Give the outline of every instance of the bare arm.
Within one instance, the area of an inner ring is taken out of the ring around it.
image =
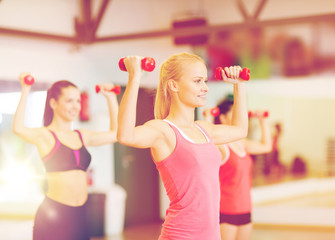
[[[203,126],[204,124],[207,131],[207,128],[210,134],[213,139],[214,143],[218,145],[234,141],[245,138],[247,136],[248,128],[248,119],[246,99],[246,90],[245,81],[237,79],[242,68],[238,67],[225,68],[227,76],[224,74],[222,75],[224,81],[233,84],[234,96],[234,101],[233,110],[232,121],[231,125],[221,124],[213,124],[206,121],[200,121]]]
[[[230,156],[230,151],[227,145],[228,144],[225,144],[217,146],[220,151],[222,156],[221,161],[221,165],[225,164],[229,158]]]
[[[112,89],[114,85],[112,84],[106,84],[102,85],[101,93],[105,96],[107,101],[110,119],[110,122],[109,131],[101,132],[95,132],[87,130],[82,130],[86,143],[87,146],[97,146],[107,144],[114,143],[118,140],[116,139],[117,127],[118,104],[116,94],[113,92],[108,91],[108,89]]]
[[[120,143],[126,145],[139,148],[147,148],[152,147],[155,143],[162,135],[160,131],[155,127],[155,122],[158,120],[153,120],[148,122],[143,125],[139,126],[135,126],[136,122],[136,109],[138,94],[142,72],[141,65],[141,57],[127,57],[124,61],[126,67],[129,74],[128,84],[124,93],[121,101],[120,106],[118,117],[118,123],[117,138]]]
[[[21,84],[22,90],[20,100],[13,118],[12,127],[12,131],[17,135],[23,139],[25,141],[32,144],[37,144],[37,140],[38,140],[42,132],[37,129],[29,128],[24,125],[24,122],[26,110],[26,105],[31,86],[24,83],[24,77],[30,73],[25,72],[20,74],[19,79]]]
[[[272,149],[272,141],[271,136],[270,129],[267,118],[262,117],[263,113],[264,112],[256,112],[256,115],[259,120],[261,128],[261,140],[259,141],[250,140],[246,139],[245,142],[246,151],[250,154],[262,154],[270,152]]]

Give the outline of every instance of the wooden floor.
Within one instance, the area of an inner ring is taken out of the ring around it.
[[[323,228],[313,228],[313,229],[306,227],[296,227],[262,226],[254,226],[252,240],[312,240],[335,240],[335,229]],[[161,223],[150,223],[152,224],[138,225],[140,226],[126,228],[122,234],[116,236],[104,237],[95,237],[90,240],[157,240],[160,232]]]
[[[252,240],[324,240],[335,240],[335,228],[300,227],[267,225],[255,225],[252,237]],[[92,237],[91,240],[157,240],[160,233],[161,222],[146,224],[125,228],[123,233],[117,235],[105,237]],[[21,221],[5,220],[0,220],[0,240],[31,240],[32,221],[20,220]]]
[[[326,194],[318,194],[272,202],[268,205],[260,207],[268,207],[267,209],[263,209],[266,214],[275,219],[281,219],[281,215],[284,215],[285,221],[279,224],[267,221],[254,221],[254,228],[251,240],[335,240],[335,192],[330,192]],[[0,215],[0,240],[31,240],[33,220],[32,216],[30,219],[5,217]],[[156,223],[143,224],[125,228],[122,233],[112,236],[92,237],[91,240],[157,240],[160,233],[162,222],[154,222]],[[289,224],[288,222],[292,220],[292,215],[297,216],[301,219],[323,219],[328,224],[316,225],[308,225],[299,223],[299,225]],[[285,207],[290,210],[290,216],[284,214],[283,210]],[[323,212],[323,216],[316,211],[314,210],[319,210]],[[303,209],[297,214],[292,210],[300,210]],[[258,210],[256,205],[253,212]],[[332,223],[331,227],[328,223]]]

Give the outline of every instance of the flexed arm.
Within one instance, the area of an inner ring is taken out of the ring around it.
[[[108,131],[99,132],[95,132],[84,129],[81,130],[87,146],[97,146],[106,144],[115,143],[117,140],[116,136],[117,130],[117,122],[118,108],[119,108],[116,95],[118,94],[114,91],[109,90],[114,88],[114,84],[103,84],[99,86],[99,92],[101,92],[105,97],[107,101],[110,120],[109,129]]]
[[[244,138],[247,136],[248,130],[248,115],[247,111],[246,94],[246,87],[244,82],[242,82],[238,81],[238,82],[234,84],[234,102],[232,114],[232,126],[234,126],[236,130],[236,137],[239,138]]]
[[[28,96],[31,88],[31,85],[26,84],[24,80],[24,78],[27,76],[31,74],[27,72],[24,72],[20,74],[19,78],[21,85],[21,97],[15,113],[14,116],[12,126],[12,130],[13,132],[24,140],[30,143],[35,143],[37,138],[38,133],[39,132],[31,128],[29,128],[24,125],[24,121],[26,113],[26,108]]]
[[[245,145],[246,149],[249,154],[261,154],[270,152],[272,149],[272,142],[269,124],[266,116],[264,111],[259,110],[255,112],[254,117],[258,118],[260,123],[261,131],[261,140],[259,141],[245,139]]]
[[[245,138],[247,136],[248,128],[248,117],[246,99],[246,91],[245,80],[239,79],[240,73],[242,69],[238,66],[228,68],[226,67],[222,73],[222,77],[225,82],[233,84],[234,96],[234,103],[232,113],[232,120],[229,125],[225,124],[213,124],[206,121],[200,122],[206,127],[210,134],[213,139],[214,143],[218,145],[234,141]]]
[[[122,98],[120,105],[118,117],[118,123],[117,138],[120,143],[130,146],[140,148],[147,148],[152,146],[157,139],[159,135],[159,131],[156,130],[155,120],[150,121],[140,126],[136,126],[136,110],[137,104],[138,94],[142,72],[141,65],[141,57],[136,56],[132,56],[124,59],[124,61],[127,71],[129,74],[128,83],[125,91]]]

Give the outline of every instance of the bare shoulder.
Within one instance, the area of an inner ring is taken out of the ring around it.
[[[160,119],[154,119],[145,123],[144,126],[147,126],[165,135],[172,132],[172,130],[168,123]]]
[[[170,145],[175,143],[175,134],[173,130],[167,122],[163,120],[159,119],[155,119],[147,122],[145,125],[149,126],[160,135],[159,139],[164,142]],[[161,142],[157,141],[157,144],[162,144]]]
[[[40,127],[42,128],[36,128],[34,129],[35,133],[35,137],[32,143],[36,146],[39,152],[40,156],[44,156],[51,151],[51,150],[55,143],[55,139],[49,129],[45,127]]]
[[[45,142],[43,141],[49,142],[53,142],[54,138],[50,130],[46,127],[43,127],[39,128],[35,129],[35,130],[37,133],[39,137],[38,137],[41,141]]]
[[[155,161],[160,161],[164,159],[171,154],[171,153],[175,147],[176,143],[176,137],[174,132],[167,122],[159,119],[155,119],[150,121],[144,124],[150,126],[153,130],[158,132],[159,136],[153,144],[152,147],[152,152],[154,160]]]

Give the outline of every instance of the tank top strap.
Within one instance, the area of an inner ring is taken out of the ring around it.
[[[167,122],[178,135],[181,136],[191,142],[194,143],[194,141],[187,136],[184,132],[173,123],[170,121],[166,119],[163,119],[163,121]],[[211,140],[211,139],[208,135],[207,133],[199,124],[195,123],[196,127],[200,130],[206,139],[206,140],[208,144]]]
[[[196,125],[200,130],[206,138],[208,143],[209,142],[211,141],[211,138],[208,134],[199,124],[195,122]]]
[[[163,121],[165,121],[172,129],[175,132],[177,139],[182,137],[186,139],[191,142],[193,142],[187,135],[182,132],[182,130],[181,130],[175,125],[170,121],[166,119],[163,119]]]
[[[79,136],[83,146],[84,146],[84,143],[81,132],[80,131],[76,129],[76,130],[73,131],[77,132]]]

